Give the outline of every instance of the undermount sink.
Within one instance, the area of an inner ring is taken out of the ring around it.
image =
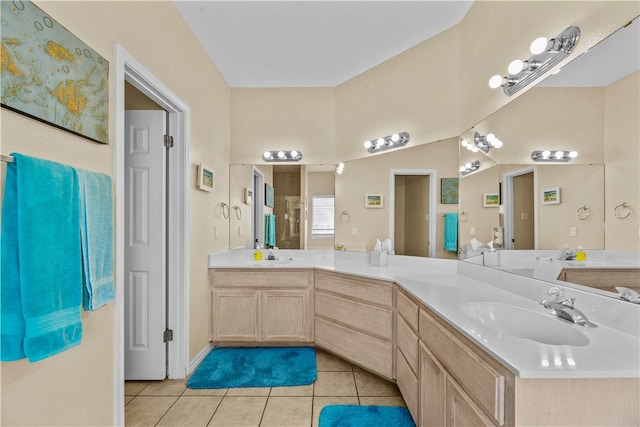
[[[589,344],[589,338],[582,332],[554,317],[515,306],[491,302],[472,302],[461,305],[464,314],[498,332],[517,337],[532,340],[543,344],[556,345],[585,346]]]
[[[267,259],[257,260],[246,261],[245,263],[250,265],[261,266],[263,267],[279,265],[291,263],[294,259],[292,258],[281,258],[279,259],[271,260]]]

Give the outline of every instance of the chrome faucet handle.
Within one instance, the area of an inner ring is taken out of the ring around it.
[[[552,302],[559,303],[570,307],[574,307],[575,298],[568,299],[565,295],[563,290],[557,287],[552,287],[547,291],[547,295],[549,295]]]
[[[618,290],[618,297],[623,300],[638,304],[640,304],[640,294],[634,290],[625,287],[619,286],[615,287],[615,288],[617,292]]]

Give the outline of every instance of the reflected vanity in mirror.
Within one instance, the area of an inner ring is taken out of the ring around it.
[[[532,261],[545,250],[554,251],[541,258],[557,261],[562,253],[572,255],[585,250],[603,250],[612,245],[605,234],[606,220],[610,220],[615,202],[622,194],[638,194],[638,180],[624,181],[624,174],[634,176],[639,166],[637,156],[621,166],[618,156],[625,156],[625,146],[637,145],[638,125],[637,118],[625,120],[625,113],[638,110],[639,50],[639,23],[638,18],[563,67],[560,73],[552,75],[461,135],[460,164],[465,165],[478,161],[480,166],[476,171],[460,173],[460,226],[461,258],[473,260],[492,246],[497,249],[534,250]],[[512,272],[554,280],[559,277],[564,280],[591,285],[556,270],[551,277],[522,262]],[[636,253],[621,262],[629,268],[628,279],[620,278],[620,285],[626,281],[639,286],[638,257]],[[503,144],[499,147],[470,151],[479,136],[494,134]],[[605,187],[605,175],[614,174],[626,189]],[[485,203],[487,195],[496,195],[500,198],[497,206]],[[495,263],[514,254],[510,250],[501,257],[492,255]],[[596,262],[593,257],[582,264],[587,267]],[[601,286],[604,290],[616,292],[613,286]],[[606,258],[599,266],[613,265]],[[500,267],[509,271],[504,262]],[[600,251],[605,259],[607,251]],[[523,254],[516,263],[525,259]]]

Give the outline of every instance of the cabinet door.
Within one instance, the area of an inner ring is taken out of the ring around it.
[[[446,391],[447,421],[446,426],[454,427],[463,426],[475,426],[482,427],[495,425],[483,412],[480,408],[478,408],[451,377],[447,377],[446,382]]]
[[[447,376],[445,370],[423,343],[420,343],[419,367],[420,373],[419,387],[420,427],[440,427],[446,425],[446,382]]]
[[[237,290],[224,289],[213,291],[212,314],[213,321],[212,328],[212,338],[214,342],[235,341],[257,341],[259,336],[258,321],[259,297],[259,291],[255,290]]]
[[[310,295],[309,290],[262,290],[261,295],[260,326],[261,333],[260,338],[261,341],[281,342],[292,341],[310,342],[313,338],[311,321],[312,317],[310,313]]]

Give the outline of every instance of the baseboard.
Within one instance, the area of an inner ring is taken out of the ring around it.
[[[208,354],[211,351],[215,348],[215,344],[211,343],[199,352],[197,356],[193,359],[191,361],[188,368],[187,376],[194,371],[197,367]]]

